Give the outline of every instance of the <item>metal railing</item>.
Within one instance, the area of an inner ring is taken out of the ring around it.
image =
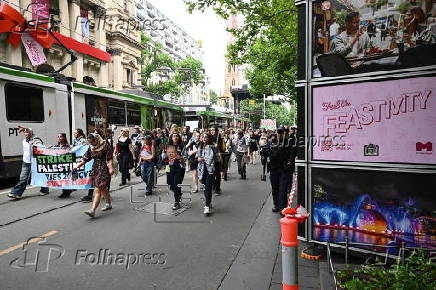
[[[327,250],[327,260],[329,273],[333,276],[334,281],[336,290],[338,289],[337,284],[337,270],[335,270],[333,261],[331,253],[331,245],[337,245],[345,248],[345,265],[348,266],[348,261],[349,251],[350,247],[356,246],[372,248],[374,253],[371,257],[367,258],[367,261],[376,255],[375,250],[377,248],[384,248],[385,250],[383,263],[378,263],[375,265],[382,266],[387,266],[389,258],[397,260],[397,264],[403,264],[406,259],[406,251],[410,251],[421,250],[429,252],[430,259],[436,258],[436,249],[431,249],[419,247],[407,247],[405,242],[398,243],[398,242],[394,245],[382,245],[366,243],[349,242],[348,236],[344,242],[339,242],[333,243],[327,242],[326,246]],[[389,251],[393,249],[398,249],[398,255],[393,255]]]

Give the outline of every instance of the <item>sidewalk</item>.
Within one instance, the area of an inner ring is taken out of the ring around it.
[[[219,288],[221,290],[248,289],[273,289],[275,290],[282,289],[282,265],[280,241],[280,225],[279,220],[281,217],[279,214],[271,212],[272,204],[272,197],[270,194],[259,212],[258,216],[245,241],[229,269]],[[328,272],[327,263],[325,259],[318,261],[307,260],[299,257],[298,262],[298,278],[300,289],[334,289],[334,285],[331,276]],[[298,251],[299,255],[306,245],[301,241]]]

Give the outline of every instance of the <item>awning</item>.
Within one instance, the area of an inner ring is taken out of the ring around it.
[[[67,37],[57,32],[53,32],[59,39],[65,47],[69,48],[83,54],[88,55],[106,62],[111,62],[111,55],[105,51],[99,49],[85,43],[80,42],[72,38],[68,37]],[[57,40],[54,42],[58,44]]]

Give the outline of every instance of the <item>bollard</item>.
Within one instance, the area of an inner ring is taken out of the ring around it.
[[[281,229],[281,240],[280,242],[282,246],[282,285],[284,290],[294,290],[299,289],[298,282],[298,237],[298,223],[302,223],[307,219],[308,213],[302,206],[295,208],[285,208],[281,213],[285,216],[280,219]]]

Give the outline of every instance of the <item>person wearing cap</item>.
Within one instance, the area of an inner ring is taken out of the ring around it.
[[[273,202],[274,206],[272,209],[273,212],[279,212],[287,206],[287,195],[290,185],[295,165],[295,158],[296,152],[295,147],[291,140],[285,137],[285,127],[280,127],[277,131],[276,135],[273,134],[269,145],[270,149],[268,154],[270,175],[270,179],[272,190]]]

